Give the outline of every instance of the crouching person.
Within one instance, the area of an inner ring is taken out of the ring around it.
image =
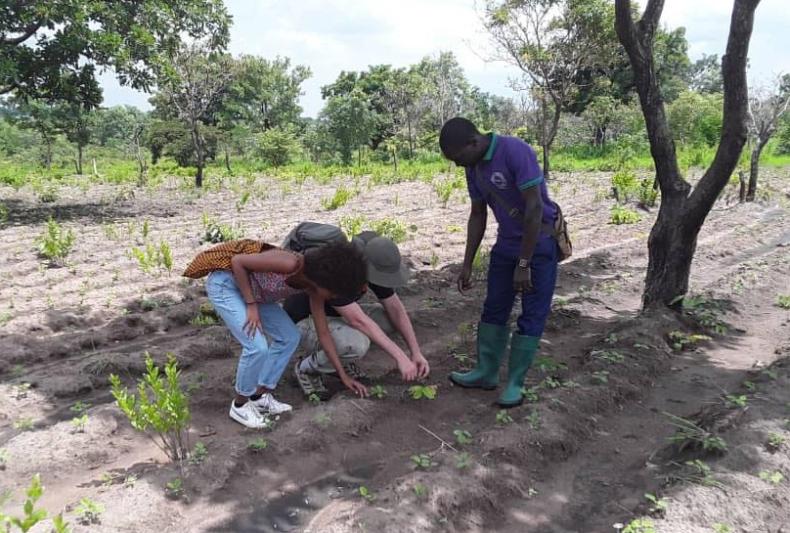
[[[324,311],[328,317],[328,326],[343,367],[347,374],[355,379],[365,378],[357,364],[367,353],[372,341],[383,349],[396,363],[403,380],[410,381],[426,377],[430,371],[430,366],[421,351],[412,323],[396,289],[406,284],[409,277],[408,268],[402,263],[400,251],[393,241],[369,231],[352,238],[352,244],[363,253],[367,263],[368,289],[378,298],[378,303],[362,304],[357,302],[364,294],[364,290],[350,297],[327,300]],[[294,373],[305,396],[316,395],[323,400],[329,397],[323,377],[337,374],[317,336],[315,316],[304,295],[294,295],[285,300],[284,308],[301,332],[301,345],[306,355],[295,364]],[[331,226],[304,222],[291,233],[290,246],[300,247],[306,245],[320,246],[320,239],[344,239],[340,230]],[[400,334],[408,348],[408,356],[391,337],[396,333]],[[323,232],[324,236],[313,240],[311,236],[319,236]]]

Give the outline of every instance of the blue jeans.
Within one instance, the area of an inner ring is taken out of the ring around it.
[[[242,351],[238,364],[235,387],[238,394],[244,396],[252,396],[260,385],[270,390],[275,388],[289,361],[298,346],[300,338],[299,330],[279,304],[259,304],[259,312],[264,331],[271,340],[270,346],[265,336],[258,331],[251,338],[243,330],[247,316],[245,302],[230,271],[214,271],[208,277],[206,283],[206,292],[217,313],[222,319],[232,334],[242,347]]]
[[[541,235],[538,241],[530,264],[533,292],[521,294],[522,312],[517,322],[519,334],[537,337],[542,336],[547,318],[551,308],[551,304],[555,287],[558,267],[558,246],[554,238]],[[513,287],[513,276],[519,259],[518,255],[503,253],[495,248],[490,257],[486,296],[481,321],[489,324],[506,326],[516,297],[516,292]]]

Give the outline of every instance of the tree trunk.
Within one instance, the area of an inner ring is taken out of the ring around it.
[[[639,96],[662,197],[659,214],[648,241],[649,260],[643,296],[643,308],[661,305],[673,306],[687,293],[689,276],[698,233],[717,198],[726,185],[736,166],[745,142],[748,93],[746,78],[746,66],[755,10],[760,0],[734,0],[726,52],[721,63],[724,82],[724,100],[721,139],[714,160],[694,189],[681,176],[677,161],[675,146],[667,120],[656,72],[653,54],[653,42],[665,0],[648,0],[643,16],[637,23],[633,19],[630,0],[615,0],[616,24],[617,35],[628,55],[634,74],[634,82]]]
[[[408,137],[409,145],[409,158],[412,159],[414,158],[414,146],[412,134],[412,127],[411,120],[409,117],[407,120]]]
[[[648,242],[649,259],[642,302],[646,308],[658,302],[671,307],[680,304],[678,299],[687,293],[692,260],[694,256],[699,228],[693,229],[677,222],[684,216],[685,204],[680,202],[669,202],[662,199],[657,219],[651,231]]]
[[[201,188],[203,183],[203,169],[205,162],[203,147],[203,140],[200,134],[198,125],[194,122],[191,133],[195,150],[197,169],[195,180],[195,184],[197,188]]]
[[[550,169],[550,161],[549,154],[551,146],[547,144],[542,144],[543,156],[542,155],[543,162],[543,170],[544,180],[548,180],[549,173]]]
[[[747,182],[746,177],[744,171],[739,171],[738,175],[739,179],[739,202],[743,204],[746,200]]]
[[[77,168],[77,174],[82,175],[83,173],[83,145],[78,143],[77,149],[78,147]]]
[[[98,177],[98,173],[96,160],[94,157],[92,160],[93,171],[93,175]]]
[[[748,185],[748,189],[746,195],[746,202],[752,202],[755,200],[759,171],[759,160],[765,144],[762,140],[758,139],[755,143],[751,153],[750,170]]]
[[[225,163],[226,169],[229,174],[232,175],[232,170],[230,164],[229,152],[229,148],[226,143],[224,147]]]

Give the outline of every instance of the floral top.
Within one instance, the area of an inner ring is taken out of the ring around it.
[[[286,274],[266,272],[254,272],[250,274],[250,280],[253,296],[257,302],[265,304],[270,304],[279,302],[294,294],[301,293],[305,289],[299,289],[289,286],[285,281],[293,274]]]

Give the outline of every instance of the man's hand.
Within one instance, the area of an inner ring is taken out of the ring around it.
[[[532,292],[533,288],[531,278],[531,269],[528,267],[524,268],[517,266],[514,273],[513,282],[514,290],[519,293],[524,292]]]
[[[418,369],[414,362],[406,358],[398,359],[398,368],[400,373],[403,380],[409,382],[415,380],[418,374]]]
[[[368,397],[369,394],[367,389],[364,385],[357,381],[352,379],[346,375],[342,379],[343,385],[354,393],[354,394],[363,398]]]
[[[472,284],[471,278],[472,276],[472,266],[464,264],[459,275],[457,279],[457,285],[459,292],[463,293],[467,290],[471,288]]]
[[[430,366],[428,362],[421,353],[417,353],[412,356],[412,362],[416,365],[417,371],[417,376],[419,379],[423,379],[429,375],[430,371]]]

